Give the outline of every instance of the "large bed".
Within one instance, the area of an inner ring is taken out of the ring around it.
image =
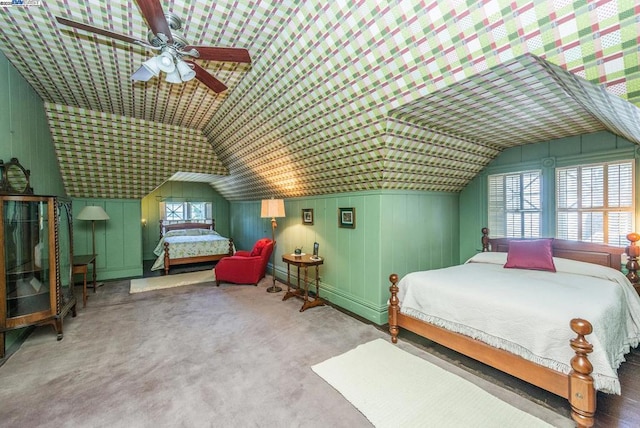
[[[401,327],[567,399],[570,403],[572,417],[579,427],[593,427],[597,391],[621,394],[616,368],[624,361],[624,355],[640,343],[640,298],[628,278],[637,279],[637,262],[628,263],[632,271],[626,276],[620,271],[623,248],[598,244],[559,240],[532,240],[490,239],[487,228],[483,228],[483,251],[462,265],[428,271],[408,273],[400,281],[396,274],[390,275],[389,328],[395,344]],[[551,266],[528,266],[526,259],[523,266],[514,265],[517,252],[532,245],[546,245]]]
[[[232,238],[223,237],[215,231],[215,219],[210,223],[184,222],[167,223],[160,219],[160,239],[153,253],[158,257],[150,270],[164,269],[164,273],[168,274],[171,267],[177,265],[217,261],[224,257],[233,255],[235,250]]]

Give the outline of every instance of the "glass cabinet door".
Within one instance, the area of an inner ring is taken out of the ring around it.
[[[50,280],[51,272],[49,260],[49,213],[47,200],[5,200],[3,204],[4,216],[3,224],[5,241],[6,318],[16,318],[43,311],[51,312]]]
[[[73,296],[72,255],[71,217],[71,208],[70,203],[59,202],[57,209],[58,244],[60,281],[59,285],[60,295],[60,300],[58,300],[58,305],[57,312],[61,311],[64,305],[71,301]]]

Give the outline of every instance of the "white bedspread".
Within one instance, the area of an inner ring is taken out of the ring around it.
[[[617,375],[617,369],[630,349],[637,346],[640,340],[640,300],[632,285],[622,273],[607,267],[564,259],[554,258],[557,273],[529,270],[505,269],[506,253],[480,253],[463,265],[428,271],[409,273],[398,283],[401,312],[456,332],[464,334],[523,357],[528,360],[564,373],[570,373],[570,360],[575,354],[568,344],[575,335],[568,324],[572,318],[584,318],[593,325],[593,333],[586,337],[595,349],[589,358],[594,367],[593,375],[596,389],[604,392],[620,394],[620,385]]]

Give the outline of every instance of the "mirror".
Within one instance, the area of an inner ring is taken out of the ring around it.
[[[2,183],[0,187],[0,192],[3,194],[33,194],[33,190],[30,186],[30,171],[25,169],[19,162],[17,158],[12,158],[10,162],[6,163],[0,160],[0,166],[2,177]]]

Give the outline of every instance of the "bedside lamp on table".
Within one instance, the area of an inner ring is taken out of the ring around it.
[[[101,206],[85,206],[80,212],[76,218],[79,220],[91,221],[92,225],[92,256],[97,257],[95,245],[95,221],[105,221],[111,219]],[[98,286],[103,284],[97,284]],[[94,290],[95,292],[95,285]]]

